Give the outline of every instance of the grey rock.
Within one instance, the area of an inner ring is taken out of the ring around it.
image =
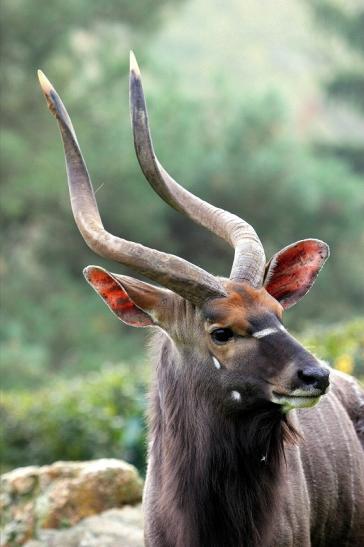
[[[76,526],[80,521],[114,508],[120,508],[126,505],[140,503],[142,494],[142,481],[134,467],[126,462],[115,459],[102,459],[88,462],[57,462],[51,465],[39,467],[34,466],[16,469],[1,476],[1,501],[2,516],[1,547],[18,547],[32,540],[39,540],[45,545],[103,545],[98,538],[94,543],[93,538],[103,536],[105,545],[123,545],[124,539],[115,540],[115,534],[134,534],[132,525],[127,520],[127,511],[121,521],[114,522],[110,516],[105,517],[107,524],[103,520],[90,523],[89,528],[79,530]],[[59,534],[64,534],[63,544],[58,540]]]
[[[26,543],[25,547],[144,547],[143,534],[143,525],[142,510],[140,505],[136,506],[126,506],[121,509],[114,509],[103,512],[99,515],[86,518],[79,522],[76,526],[63,530],[44,529],[39,531],[38,540],[32,540]]]

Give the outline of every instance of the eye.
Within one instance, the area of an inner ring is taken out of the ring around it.
[[[229,328],[218,328],[211,332],[211,337],[214,343],[219,344],[221,345],[227,343],[234,336],[233,331]]]

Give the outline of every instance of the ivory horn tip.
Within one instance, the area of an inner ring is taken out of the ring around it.
[[[135,56],[133,51],[131,49],[130,54],[130,71],[134,73],[136,76],[140,76],[140,70]]]
[[[42,90],[45,95],[49,95],[52,90],[54,89],[51,83],[45,75],[41,70],[38,70],[37,73],[40,85]]]

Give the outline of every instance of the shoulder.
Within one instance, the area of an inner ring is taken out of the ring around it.
[[[339,400],[348,414],[353,424],[362,446],[364,447],[364,389],[354,377],[334,369],[330,369],[330,390]]]

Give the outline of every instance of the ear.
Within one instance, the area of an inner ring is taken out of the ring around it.
[[[287,246],[273,256],[267,265],[264,283],[265,288],[274,298],[280,302],[284,309],[288,309],[295,304],[309,291],[322,267],[329,256],[329,248],[327,244],[319,240],[313,239],[306,239]]]
[[[161,324],[172,295],[169,291],[129,277],[111,273],[100,267],[94,266],[88,266],[83,272],[85,277],[88,282],[101,297],[110,309],[120,320],[129,325],[137,327],[143,327]]]

